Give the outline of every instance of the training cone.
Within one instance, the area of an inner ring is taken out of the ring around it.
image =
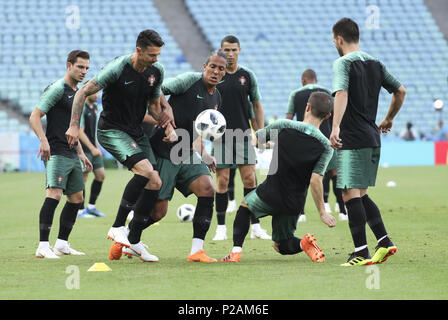
[[[95,263],[95,264],[91,266],[88,270],[89,271],[109,271],[113,270],[104,263]]]

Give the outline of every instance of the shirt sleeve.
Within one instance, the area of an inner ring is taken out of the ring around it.
[[[328,141],[328,143],[324,145],[326,146],[324,151],[315,165],[313,169],[313,172],[318,174],[322,176],[324,176],[327,169],[328,165],[331,160],[332,159],[334,150],[332,149]]]
[[[338,91],[347,91],[348,93],[349,79],[349,66],[348,62],[341,57],[336,60],[333,64],[333,74],[332,93],[333,97]]]
[[[382,70],[383,74],[382,83],[382,87],[384,88],[390,93],[396,92],[401,85],[401,83],[391,74],[389,72],[386,67],[382,64]]]
[[[245,70],[249,73],[250,81],[249,100],[253,103],[258,101],[261,100],[261,95],[259,91],[258,85],[258,81],[256,76],[254,72],[249,69],[247,69]]]
[[[294,104],[294,100],[296,93],[296,91],[293,91],[289,96],[287,108],[286,113],[289,114],[294,114],[295,112]]]
[[[107,64],[95,77],[96,82],[103,88],[105,88],[109,85],[115,82],[119,78],[124,66],[126,62],[125,58],[128,58],[128,56],[121,56],[123,57],[118,57]]]
[[[46,88],[40,97],[37,106],[38,110],[39,109],[45,113],[48,113],[51,109],[51,108],[55,106],[62,97],[63,96],[64,88],[59,82],[55,82]]]
[[[159,63],[155,63],[154,65],[160,72],[160,78],[156,86],[151,98],[153,99],[157,99],[161,97],[162,91],[162,84],[164,80],[164,75],[165,73],[163,65]]]
[[[255,133],[256,137],[266,137],[266,141],[270,140],[270,134],[272,129],[280,131],[281,130],[285,128],[289,128],[301,131],[305,131],[305,124],[299,121],[297,121],[286,119],[280,119],[259,130]]]
[[[187,72],[177,76],[173,78],[169,78],[164,81],[161,88],[165,95],[179,95],[184,93],[197,81],[202,77],[202,73],[194,72]]]

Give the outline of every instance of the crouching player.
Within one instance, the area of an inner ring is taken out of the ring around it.
[[[325,262],[324,254],[318,246],[315,237],[308,233],[301,239],[294,236],[299,215],[303,210],[308,188],[311,184],[312,195],[322,221],[330,227],[334,227],[336,223],[335,218],[326,212],[324,205],[322,179],[333,153],[328,139],[320,132],[319,128],[322,121],[331,115],[333,105],[331,97],[325,92],[315,92],[310,95],[307,105],[303,122],[287,120],[280,120],[256,132],[257,141],[259,148],[264,137],[268,140],[275,140],[274,133],[277,129],[278,136],[274,148],[273,159],[271,163],[268,176],[264,182],[246,196],[236,215],[233,228],[233,239],[234,245],[231,253],[222,259],[223,262],[239,262],[241,259],[243,243],[249,229],[251,212],[260,218],[268,215],[272,215],[272,239],[274,243],[274,249],[282,255],[299,253],[303,251],[315,262]]]

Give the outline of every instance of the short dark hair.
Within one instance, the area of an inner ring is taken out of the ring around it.
[[[359,28],[356,22],[349,18],[341,18],[333,27],[333,33],[335,37],[339,35],[340,36],[347,42],[350,43],[358,43],[359,41]]]
[[[81,58],[85,59],[90,60],[90,56],[88,52],[80,50],[74,50],[70,52],[67,57],[67,62],[69,62],[73,64],[76,63],[78,57]]]
[[[330,113],[333,111],[333,101],[331,97],[328,93],[320,91],[314,91],[310,96],[308,100],[308,102],[311,106],[311,112],[314,116],[320,118],[318,119],[322,119],[324,118]]]
[[[164,43],[160,35],[154,30],[150,29],[146,29],[146,30],[141,31],[137,38],[136,45],[136,47],[139,47],[145,49],[149,46],[156,47],[161,47],[165,44]]]
[[[305,70],[302,74],[302,79],[305,78],[309,80],[312,80],[317,81],[317,77],[315,71],[311,69],[309,69]]]
[[[210,60],[213,56],[220,56],[224,58],[227,64],[227,56],[223,51],[219,50],[215,50],[211,52],[207,58],[205,64],[208,64]]]
[[[224,37],[221,41],[221,47],[222,47],[224,42],[233,43],[237,43],[238,45],[238,47],[240,47],[240,43],[238,38],[236,36],[230,35],[228,35]]]

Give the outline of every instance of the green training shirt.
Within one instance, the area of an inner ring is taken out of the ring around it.
[[[340,125],[340,137],[342,140],[342,149],[357,149],[369,147],[381,147],[380,132],[376,122],[379,94],[382,86],[390,93],[397,91],[401,84],[397,79],[390,74],[384,65],[380,61],[366,53],[361,51],[355,51],[341,57],[334,61],[333,66],[333,83],[332,94],[334,95],[339,91],[346,91],[348,94],[348,101],[346,109]]]
[[[103,68],[94,78],[103,89],[102,98],[103,111],[101,113],[98,128],[102,130],[111,129],[117,129],[123,131],[136,140],[144,135],[141,125],[145,114],[148,108],[148,102],[152,99],[158,99],[161,95],[161,86],[164,76],[164,69],[162,65],[157,62],[140,73],[135,70],[131,61],[131,54],[116,58]]]
[[[77,157],[77,143],[71,148],[69,147],[65,133],[70,125],[71,117],[71,113],[74,96],[76,92],[67,84],[63,78],[61,78],[50,85],[45,89],[40,98],[37,105],[37,108],[45,113],[47,121],[46,136],[50,146],[50,151],[51,155],[60,155],[73,158]]]

